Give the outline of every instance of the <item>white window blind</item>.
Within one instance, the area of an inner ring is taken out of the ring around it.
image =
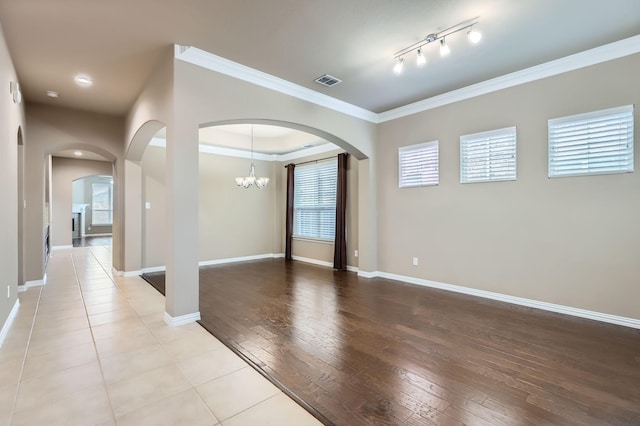
[[[337,160],[324,162],[308,165],[296,166],[294,176],[294,236],[299,237],[319,239],[334,240],[335,236],[335,222],[337,175]]]
[[[461,136],[460,141],[460,183],[466,183],[511,180],[516,180],[516,127],[501,129]]]
[[[113,185],[109,183],[92,183],[92,204],[91,221],[92,225],[112,225],[113,211],[113,202],[112,189]]]
[[[399,148],[399,188],[407,187],[439,185],[439,150],[438,141],[433,141],[416,145],[408,146]]]
[[[600,174],[632,172],[634,167],[633,158],[633,105],[620,107],[555,119],[548,120],[549,165],[549,177],[553,177]]]

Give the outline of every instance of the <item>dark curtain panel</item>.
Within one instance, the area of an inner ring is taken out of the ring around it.
[[[340,153],[338,157],[337,184],[336,197],[336,214],[335,233],[334,256],[334,269],[339,270],[346,270],[347,266],[346,231],[346,217],[347,183],[347,163],[348,153]]]
[[[294,203],[294,176],[295,164],[289,164],[285,166],[287,170],[287,181],[286,204],[286,236],[285,255],[285,259],[292,260],[292,245],[293,225]]]

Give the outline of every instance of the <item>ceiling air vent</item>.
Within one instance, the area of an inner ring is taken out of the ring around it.
[[[314,81],[325,86],[329,87],[333,86],[342,82],[343,81],[327,74],[324,75],[318,78]]]

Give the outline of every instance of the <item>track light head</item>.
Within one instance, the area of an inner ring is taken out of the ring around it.
[[[426,63],[426,58],[423,53],[421,48],[420,47],[417,51],[416,65],[420,67],[425,65]]]
[[[475,44],[479,42],[482,38],[482,33],[476,30],[472,27],[468,33],[467,34],[468,37],[471,42]]]
[[[449,55],[450,53],[450,49],[446,43],[444,36],[441,40],[440,53],[441,57],[445,57]]]
[[[403,70],[404,64],[404,58],[400,57],[397,61],[393,69],[393,71],[397,74],[401,74]]]

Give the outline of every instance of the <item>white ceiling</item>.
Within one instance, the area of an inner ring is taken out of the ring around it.
[[[282,0],[259,1],[239,0],[0,0],[0,20],[27,101],[53,104],[117,115],[126,114],[163,51],[175,43],[193,46],[377,113],[638,34],[640,30],[640,0],[375,0],[324,1]],[[447,39],[452,51],[449,57],[441,59],[434,44],[424,49],[430,63],[420,70],[413,65],[414,57],[409,54],[405,73],[399,76],[393,73],[393,53],[434,32],[479,15],[478,29],[484,34],[481,44],[469,46],[462,32]],[[96,81],[92,88],[79,88],[73,82],[73,76],[81,72],[89,74]],[[342,79],[343,83],[327,89],[313,80],[326,73]],[[45,96],[46,89],[60,92],[60,98],[54,100]]]
[[[253,127],[253,151],[266,154],[286,154],[317,146],[329,144],[329,142],[314,135],[304,132],[278,126],[251,124],[235,124],[231,125],[215,126],[199,129],[200,144],[246,151],[251,151],[251,131]]]
[[[232,124],[206,127],[199,129],[199,143],[203,145],[249,152],[251,148],[251,132],[253,128],[253,148],[254,152],[270,155],[272,154],[283,155],[323,145],[329,145],[338,149],[335,145],[314,135],[304,132],[279,126],[256,124]],[[162,128],[154,137],[160,139],[166,139],[166,128]]]
[[[81,150],[62,150],[54,153],[53,156],[57,157],[61,157],[81,160],[104,161],[109,161],[104,156],[89,151]],[[82,155],[79,156],[75,153],[80,152]]]

